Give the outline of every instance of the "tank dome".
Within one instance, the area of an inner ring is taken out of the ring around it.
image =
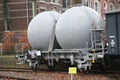
[[[58,13],[54,11],[46,11],[41,13],[40,13],[32,19],[28,27],[28,33],[27,31],[28,36],[28,40],[31,46],[34,48],[42,50],[47,50],[48,48],[49,43],[50,39],[50,34],[51,36],[52,29],[54,25],[55,20],[58,20],[60,16],[60,13]]]
[[[99,29],[103,28],[104,24],[102,19],[100,15],[95,11],[92,9],[88,7],[82,6],[77,6],[79,7],[74,7],[67,10],[62,14],[58,21],[56,25],[56,37],[59,44],[63,49],[77,49],[84,48],[86,43],[89,42],[90,42],[90,30],[95,28]],[[89,44],[88,44],[89,46],[91,45]]]

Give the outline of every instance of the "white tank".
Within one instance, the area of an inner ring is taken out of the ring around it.
[[[28,34],[27,32],[28,36],[28,40],[30,44],[33,48],[43,50],[47,50],[48,48],[49,43],[50,39],[50,34],[51,36],[52,29],[54,25],[54,22],[56,19],[57,21],[60,15],[61,14],[54,11],[47,11],[45,12],[40,13],[32,19],[28,27]]]
[[[103,28],[104,24],[102,19],[98,13],[92,9],[84,6],[77,6],[79,7],[74,7],[67,10],[62,14],[58,21],[56,25],[56,37],[58,42],[63,49],[77,49],[84,48],[86,43],[88,43],[86,42],[90,43],[90,30],[96,28],[98,29]],[[90,44],[89,45],[90,47]]]

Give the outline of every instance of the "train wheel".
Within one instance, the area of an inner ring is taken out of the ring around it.
[[[102,63],[100,67],[101,72],[106,73],[109,69],[110,63],[109,56],[107,55],[105,55],[103,59]]]
[[[107,72],[107,68],[105,64],[104,65],[100,65],[99,70],[100,68],[100,72],[105,73]]]
[[[38,70],[40,66],[38,62],[34,62],[36,63],[33,63],[32,70],[34,71],[38,71]]]
[[[47,65],[50,71],[51,69],[53,71],[55,69],[56,65],[56,61],[54,60],[53,59],[53,63],[49,64],[49,62]]]
[[[55,69],[55,65],[48,65],[49,70],[53,70],[52,71]]]

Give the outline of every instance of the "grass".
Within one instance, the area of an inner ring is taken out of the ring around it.
[[[30,67],[26,64],[15,64],[18,62],[16,58],[15,60],[15,55],[0,55],[0,68],[28,68]]]

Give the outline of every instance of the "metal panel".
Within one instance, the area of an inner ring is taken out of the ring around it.
[[[117,16],[117,21],[118,33],[118,51],[120,55],[120,13],[118,13]]]
[[[108,45],[109,45],[107,49],[108,49],[108,54],[118,54],[117,47],[117,30],[116,19],[116,15],[114,14],[108,14],[106,17],[106,21],[107,25],[106,23],[107,27],[107,35]]]

